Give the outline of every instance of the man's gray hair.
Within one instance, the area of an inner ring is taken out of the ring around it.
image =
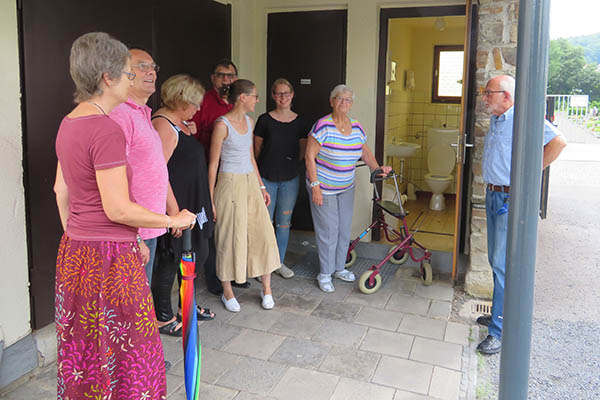
[[[498,81],[500,89],[507,92],[510,96],[510,100],[514,102],[515,86],[515,79],[512,77],[508,75],[502,75]]]
[[[75,95],[75,102],[80,103],[103,93],[100,84],[102,82],[103,74],[107,74],[110,79],[117,80],[121,79],[127,60],[130,56],[129,50],[123,43],[103,32],[93,32],[82,35],[73,42],[70,54],[70,73],[76,87]]]
[[[355,96],[352,88],[344,84],[340,84],[336,86],[335,86],[331,92],[330,95],[330,99],[332,99],[343,93],[348,93],[352,94],[352,98],[354,101],[355,97]]]

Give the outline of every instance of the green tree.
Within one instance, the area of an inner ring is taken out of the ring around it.
[[[584,51],[581,46],[575,46],[564,39],[550,41],[549,56],[548,83],[548,93],[553,94],[585,94],[589,95],[591,100],[600,100],[600,71],[597,64],[587,64],[585,58]]]

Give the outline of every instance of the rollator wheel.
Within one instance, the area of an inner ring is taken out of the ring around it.
[[[399,250],[388,260],[392,263],[397,265],[401,265],[405,263],[408,260],[409,256],[409,250],[407,249],[402,249],[404,250]],[[391,253],[396,247],[397,246],[392,246],[388,252],[389,253]]]
[[[382,279],[380,274],[376,274],[373,281],[373,285],[369,283],[369,278],[373,271],[371,270],[367,270],[361,275],[358,281],[358,286],[360,291],[366,294],[370,294],[374,293],[379,290],[382,284]]]
[[[355,250],[353,249],[352,251],[347,254],[345,268],[349,268],[356,262],[357,258],[357,254]]]
[[[431,264],[427,261],[423,261],[420,267],[421,279],[423,283],[423,285],[428,286],[432,284],[432,277],[433,277]]]

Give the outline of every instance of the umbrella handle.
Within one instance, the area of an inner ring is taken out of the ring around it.
[[[183,242],[183,251],[188,253],[192,251],[192,250],[191,229],[187,229],[183,230],[182,238]]]

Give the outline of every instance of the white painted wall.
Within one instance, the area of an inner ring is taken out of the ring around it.
[[[2,219],[0,234],[0,325],[7,345],[10,345],[30,332],[30,313],[28,272],[22,158],[23,160],[20,97],[20,85],[16,1],[2,0],[0,4],[0,74],[0,146],[0,180],[2,187],[0,194],[0,207]]]
[[[261,92],[266,87],[267,53],[267,14],[273,12],[308,11],[317,10],[348,9],[347,34],[347,84],[355,90],[356,99],[350,114],[361,122],[368,136],[368,146],[375,151],[376,95],[379,33],[379,12],[381,8],[449,5],[454,4],[464,4],[464,1],[450,0],[397,1],[383,2],[371,0],[232,0],[232,57],[240,70],[240,76],[254,81]],[[359,168],[356,181],[357,185],[353,221],[352,236],[356,235],[371,222],[371,199],[372,187],[368,180],[368,170]],[[265,102],[257,104],[256,115],[265,112]],[[260,93],[263,98],[268,94]],[[332,82],[332,88],[337,82]]]

